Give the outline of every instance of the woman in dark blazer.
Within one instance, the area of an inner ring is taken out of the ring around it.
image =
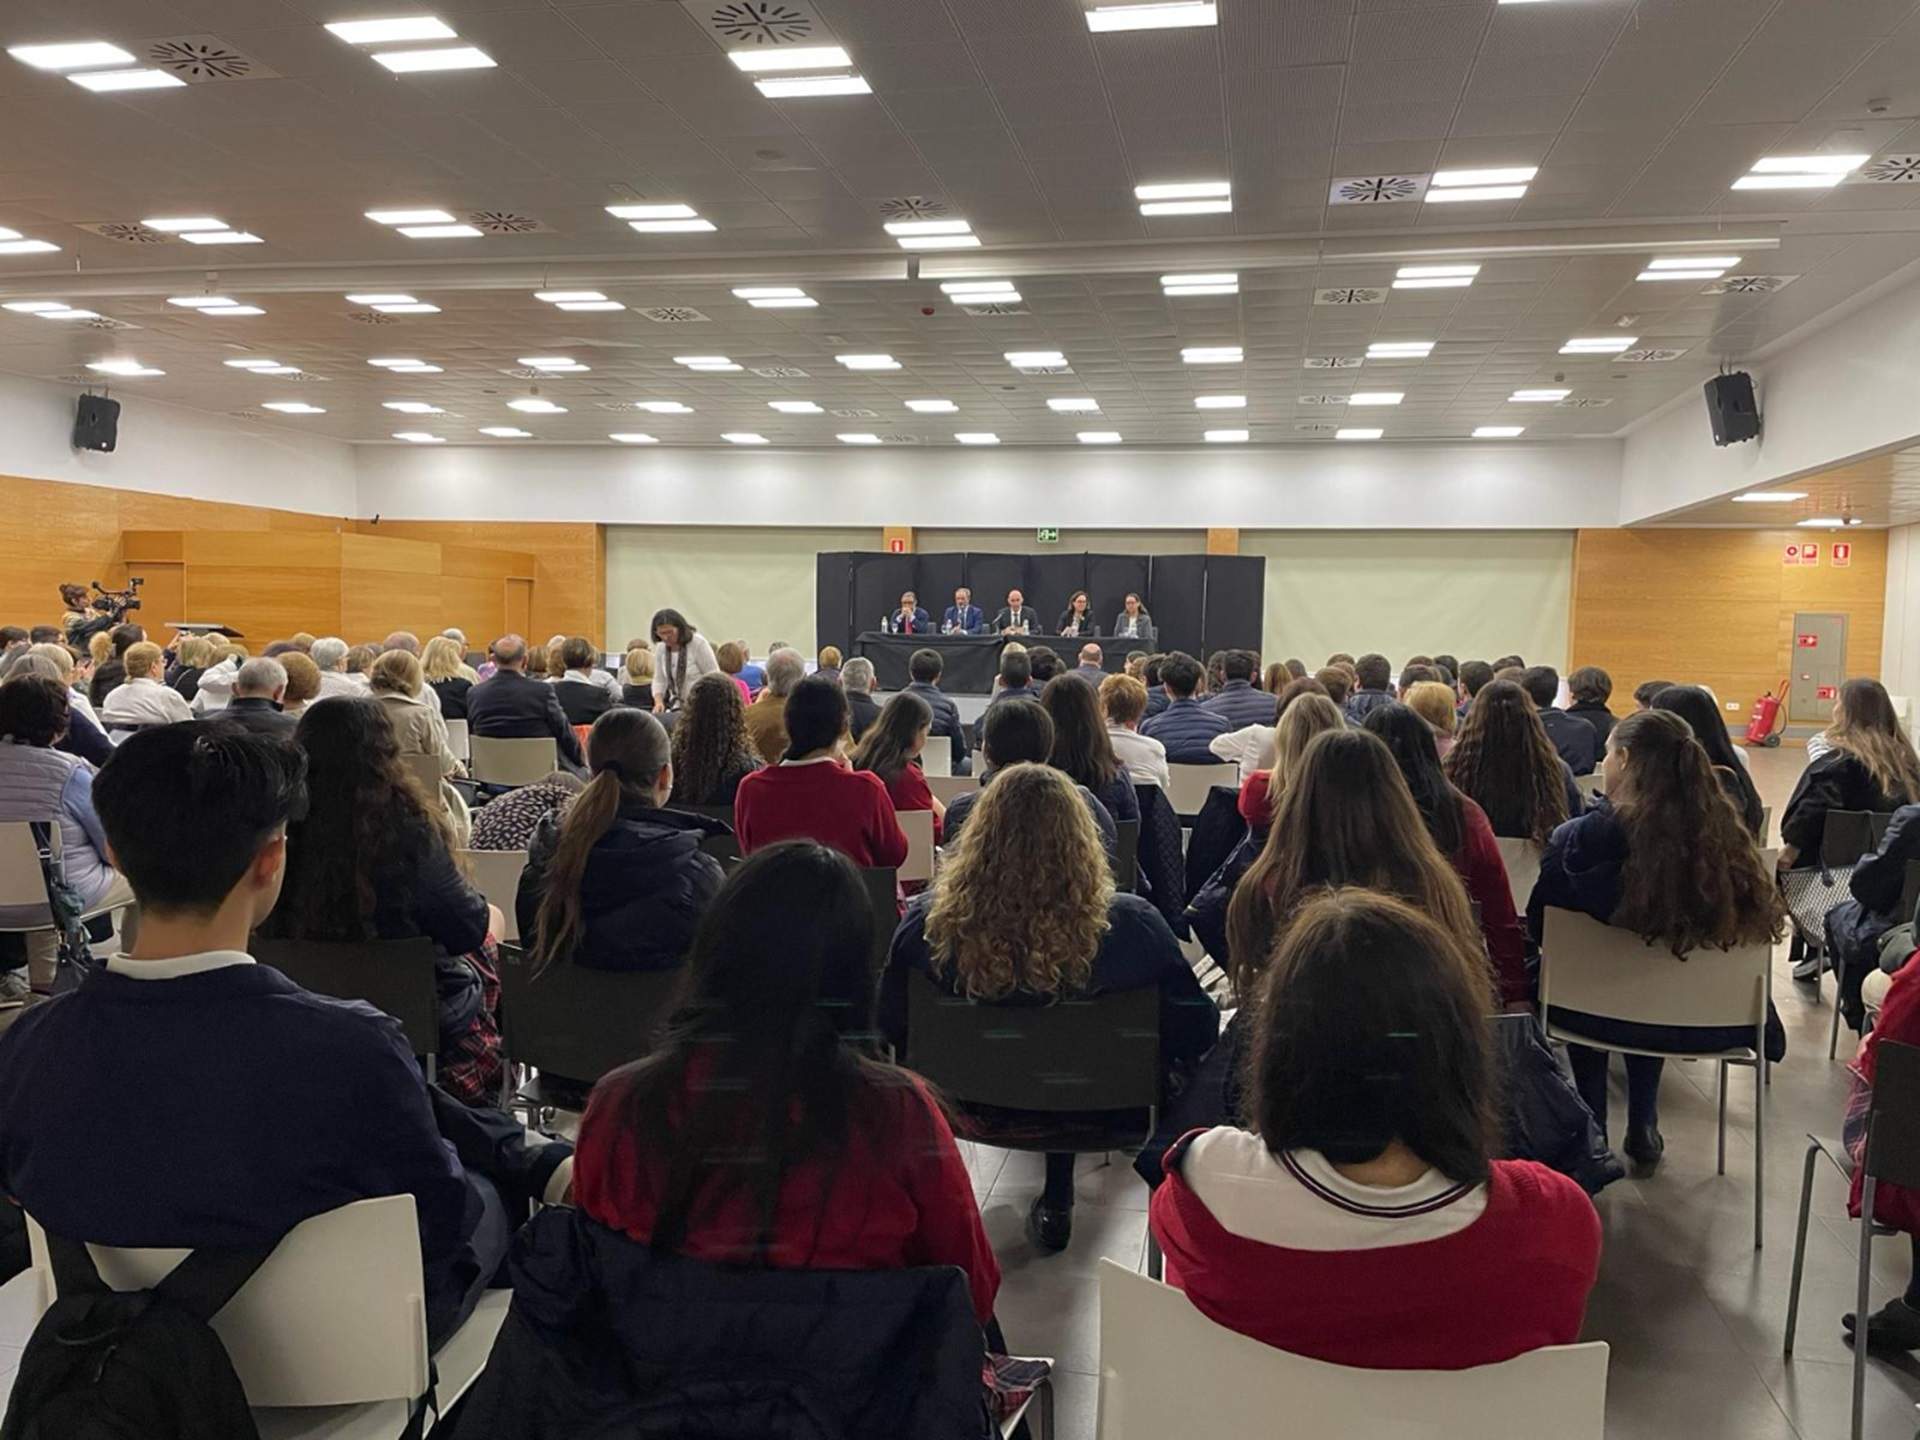
[[[1056,624],[1056,634],[1065,637],[1098,637],[1101,631],[1091,612],[1087,594],[1083,589],[1074,592]]]

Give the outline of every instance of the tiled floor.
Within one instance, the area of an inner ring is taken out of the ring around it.
[[[1714,1070],[1703,1064],[1669,1064],[1660,1105],[1667,1156],[1652,1179],[1618,1181],[1596,1200],[1606,1234],[1600,1277],[1589,1307],[1585,1336],[1612,1345],[1607,1434],[1611,1440],[1840,1440],[1848,1434],[1851,1350],[1842,1343],[1839,1316],[1852,1308],[1856,1229],[1846,1220],[1844,1183],[1825,1163],[1816,1185],[1796,1356],[1784,1360],[1781,1346],[1805,1133],[1838,1134],[1851,1046],[1844,1030],[1839,1062],[1825,1059],[1831,983],[1819,999],[1790,980],[1784,962],[1777,964],[1774,994],[1789,1035],[1789,1057],[1774,1069],[1768,1100],[1765,1248],[1752,1250],[1752,1074],[1733,1072],[1727,1175],[1715,1175]],[[1146,1192],[1122,1157],[1104,1167],[1092,1156],[1080,1164],[1073,1243],[1062,1255],[1040,1255],[1024,1240],[1025,1209],[1042,1182],[1040,1157],[969,1147],[977,1194],[1004,1273],[998,1314],[1014,1350],[1053,1355],[1058,1363],[1056,1429],[1062,1440],[1085,1440],[1094,1433],[1098,1340],[1095,1262],[1103,1256],[1138,1266],[1144,1241]],[[1874,1358],[1869,1364],[1866,1434],[1908,1440],[1920,1422],[1920,1361],[1897,1366]],[[1804,761],[1799,748],[1751,752],[1755,779],[1776,820]],[[1910,1251],[1902,1238],[1877,1243],[1874,1262],[1875,1306],[1907,1284]],[[1624,1093],[1615,1093],[1614,1117],[1624,1115]]]

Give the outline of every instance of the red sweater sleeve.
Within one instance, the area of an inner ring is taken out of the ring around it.
[[[1498,982],[1502,1005],[1528,999],[1531,987],[1525,964],[1525,933],[1513,904],[1511,886],[1489,821],[1483,810],[1472,800],[1462,801],[1465,838],[1455,864],[1465,883],[1470,899],[1479,905],[1482,929]]]
[[[894,802],[884,782],[869,772],[852,772],[866,777],[870,782],[869,793],[872,809],[867,838],[872,867],[877,868],[898,868],[908,858],[908,840],[895,815]]]
[[[906,764],[888,783],[888,791],[896,812],[933,811],[932,793],[920,767],[915,764]],[[935,846],[943,843],[943,822],[936,813],[933,827]]]
[[[984,1325],[992,1319],[1001,1274],[985,1232],[969,1174],[947,1120],[916,1078],[907,1098],[903,1127],[910,1147],[906,1185],[919,1213],[919,1225],[908,1243],[908,1265],[954,1265],[966,1272],[976,1315]]]

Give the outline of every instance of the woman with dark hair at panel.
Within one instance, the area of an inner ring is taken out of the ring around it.
[[[1083,590],[1075,590],[1069,598],[1066,609],[1061,614],[1056,625],[1056,633],[1061,636],[1082,637],[1099,636],[1101,631],[1090,610],[1087,592]]]
[[[469,1105],[485,1105],[498,1092],[501,1075],[496,938],[504,927],[487,901],[454,864],[448,818],[403,765],[389,709],[376,701],[341,697],[314,702],[302,715],[293,740],[307,754],[310,802],[307,814],[289,824],[282,897],[260,932],[272,938],[345,943],[426,937],[439,949],[436,971],[440,1035],[437,1085]]]
[[[1060,675],[1047,682],[1040,701],[1053,723],[1053,742],[1047,762],[1093,794],[1116,823],[1140,820],[1139,801],[1130,772],[1118,760],[1102,714],[1097,690],[1072,674]]]
[[[1484,964],[1477,947],[1400,897],[1343,887],[1305,900],[1283,932],[1245,1019],[1245,1129],[1230,1124],[1191,1133],[1166,1153],[1166,1178],[1151,1200],[1150,1225],[1165,1254],[1165,1278],[1215,1322],[1287,1351],[1340,1365],[1370,1369],[1467,1369],[1577,1340],[1600,1256],[1600,1224],[1591,1202],[1574,1181],[1530,1160],[1500,1160],[1502,1083],[1487,1026]]]
[[[1680,715],[1706,753],[1724,790],[1756,843],[1764,843],[1765,811],[1747,766],[1733,746],[1714,695],[1702,687],[1677,684],[1657,693],[1650,708]]]
[[[1443,765],[1448,779],[1486,812],[1496,836],[1531,839],[1543,846],[1556,827],[1585,808],[1570,768],[1558,756],[1525,692],[1512,681],[1493,680],[1479,689]]]
[[[1122,611],[1117,614],[1112,634],[1115,638],[1135,640],[1149,647],[1155,643],[1156,629],[1151,615],[1146,609],[1137,593],[1130,592],[1124,597]]]
[[[535,826],[516,902],[520,932],[537,974],[564,960],[596,970],[651,971],[678,968],[691,946],[697,926],[722,885],[720,863],[700,850],[701,838],[718,827],[697,817],[664,808],[676,779],[665,729],[651,713],[618,706],[596,721],[587,738],[587,760],[592,779],[562,812],[550,813]]]
[[[721,673],[712,645],[676,610],[669,608],[654,613],[648,632],[653,638],[654,679],[652,683],[654,712],[658,714],[684,705],[694,684],[705,675]]]
[[[1362,727],[1383,740],[1393,755],[1431,838],[1459,874],[1480,917],[1480,929],[1505,1005],[1525,1007],[1534,988],[1526,966],[1526,935],[1514,907],[1511,884],[1490,823],[1480,807],[1460,793],[1445,777],[1431,726],[1407,705],[1396,702],[1371,711]]]
[[[1559,827],[1550,839],[1528,910],[1528,925],[1538,943],[1547,906],[1577,911],[1667,947],[1691,964],[1714,964],[1713,950],[1777,942],[1784,932],[1784,907],[1755,842],[1726,796],[1706,753],[1682,717],[1656,707],[1620,721],[1611,732],[1603,767],[1605,800],[1586,814]],[[1558,1026],[1605,1043],[1652,1049],[1709,1051],[1751,1045],[1753,1029],[1650,1026],[1555,1009],[1550,1019]],[[1655,1056],[1626,1055],[1629,1103],[1625,1153],[1646,1170],[1657,1164],[1664,1146],[1657,1122],[1658,1089],[1664,1062]],[[1569,1043],[1568,1050],[1576,1085],[1604,1132],[1607,1113],[1607,1051]]]
[[[908,1053],[908,973],[919,972],[950,993],[990,1003],[1023,1004],[1156,987],[1160,993],[1161,1065],[1169,1074],[1200,1060],[1218,1038],[1218,1018],[1162,915],[1143,897],[1116,892],[1098,831],[1074,784],[1057,769],[1023,762],[1001,770],[981,794],[948,862],[937,872],[931,894],[914,903],[896,933],[881,988],[878,1025],[899,1054]],[[1071,1236],[1074,1156],[1048,1154],[1044,1190],[1029,1210],[1028,1236],[1039,1249],[1064,1249]],[[1023,1118],[997,1112],[976,1117],[982,1131]]]
[[[851,769],[843,758],[850,731],[850,709],[838,681],[815,675],[799,681],[786,701],[783,718],[789,746],[780,762],[747,776],[738,786],[735,802],[735,829],[744,855],[783,840],[812,839],[838,850],[862,868],[897,868],[907,857],[908,843],[883,780],[875,774]]]
[[[881,777],[896,812],[932,812],[935,845],[942,843],[945,807],[931,792],[918,761],[929,739],[933,718],[931,707],[918,695],[905,691],[894,695],[860,741],[851,758],[852,767]]]
[[[672,792],[669,805],[733,806],[740,781],[762,766],[748,739],[739,688],[730,675],[703,676],[694,686],[672,732]]]

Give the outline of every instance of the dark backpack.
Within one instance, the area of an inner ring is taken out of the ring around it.
[[[0,1440],[259,1440],[247,1399],[211,1320],[270,1256],[273,1246],[244,1250],[195,1250],[153,1289],[115,1293],[103,1282],[85,1245],[48,1235],[47,1242],[59,1296],[34,1329],[20,1362],[0,1435]]]

